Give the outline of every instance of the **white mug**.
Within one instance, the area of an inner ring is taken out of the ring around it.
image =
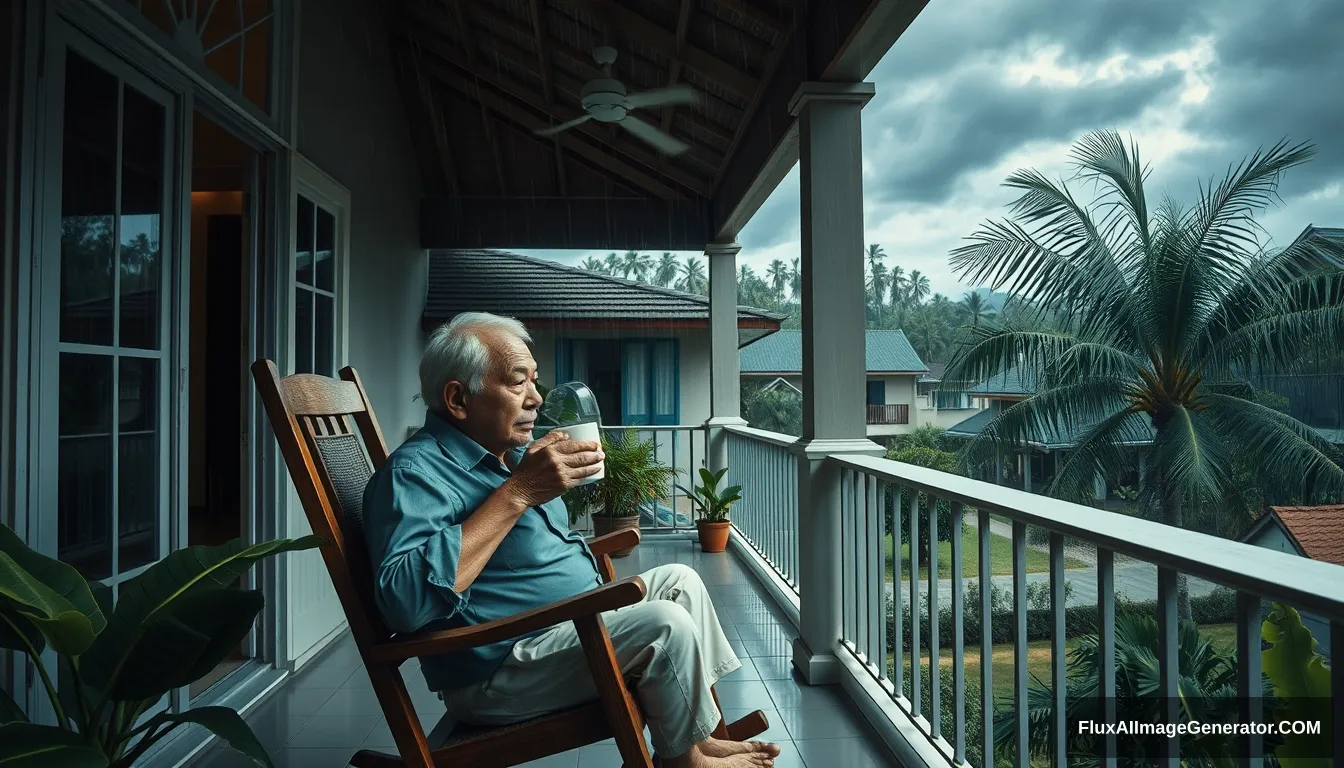
[[[599,424],[595,422],[588,422],[569,426],[556,428],[567,433],[571,440],[600,442],[600,431]],[[605,474],[605,467],[604,462],[597,473],[586,478],[579,482],[576,487],[593,483],[604,478]]]

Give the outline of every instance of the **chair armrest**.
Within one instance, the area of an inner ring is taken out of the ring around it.
[[[639,530],[634,528],[627,528],[589,539],[587,543],[589,548],[596,557],[618,550],[637,546],[642,538]]]
[[[482,646],[512,638],[574,619],[598,614],[639,602],[645,597],[646,585],[636,576],[603,585],[587,592],[512,616],[469,627],[432,632],[398,635],[369,649],[365,657],[371,662],[396,663],[412,658],[451,652]]]

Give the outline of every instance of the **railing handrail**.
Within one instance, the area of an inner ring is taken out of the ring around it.
[[[630,430],[658,432],[669,431],[677,431],[700,430],[706,429],[704,424],[684,425],[606,425],[604,424],[599,427],[604,431],[626,431]],[[548,427],[545,429],[554,429]]]
[[[1344,578],[1336,565],[1138,518],[882,458],[863,456],[828,457],[838,465],[871,474],[882,480],[1091,543],[1099,547],[1306,610],[1319,613],[1335,621],[1344,621]]]
[[[787,448],[792,446],[801,438],[793,436],[745,426],[731,425],[726,425],[722,428],[731,433],[737,434],[771,444]]]

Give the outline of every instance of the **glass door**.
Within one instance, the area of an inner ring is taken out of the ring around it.
[[[41,496],[37,526],[39,548],[74,566],[84,576],[116,588],[169,552],[175,449],[173,409],[177,403],[174,307],[177,296],[173,220],[175,193],[175,98],[72,31],[66,39],[53,35],[49,60],[48,152],[41,250],[41,328],[37,331],[40,348]]]

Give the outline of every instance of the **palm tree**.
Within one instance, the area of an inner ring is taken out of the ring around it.
[[[887,270],[883,262],[886,255],[881,246],[875,243],[868,246],[865,254],[869,275],[868,287],[874,297],[877,319],[880,325],[882,303],[888,280]]]
[[[612,275],[616,275],[622,270],[622,260],[620,256],[614,252],[610,252],[605,258],[604,263],[606,274]]]
[[[903,267],[899,266],[893,266],[888,275],[888,284],[890,295],[890,305],[894,308],[901,306],[904,299],[904,294],[907,284],[907,279]]]
[[[654,274],[654,283],[661,287],[668,287],[673,284],[679,272],[679,263],[675,255],[669,252],[664,252],[657,264]]]
[[[789,272],[788,267],[784,261],[779,259],[776,259],[771,262],[767,271],[767,275],[771,286],[775,293],[777,301],[782,302],[785,298],[785,289],[789,279]]]
[[[994,311],[989,306],[982,294],[977,291],[968,291],[959,304],[960,309],[968,316],[973,327],[978,327],[981,320],[993,315]]]
[[[929,294],[931,290],[929,279],[916,269],[910,271],[903,297],[911,306],[918,307]]]
[[[707,278],[703,262],[697,256],[688,256],[682,267],[682,276],[681,283],[682,289],[689,293],[702,294],[707,293]]]
[[[597,273],[606,274],[607,270],[603,261],[593,256],[589,256],[580,265],[582,269]]]
[[[1315,233],[1269,254],[1256,242],[1254,215],[1275,198],[1282,173],[1312,157],[1311,147],[1281,142],[1231,168],[1220,183],[1205,186],[1192,209],[1168,200],[1154,211],[1148,205],[1138,149],[1112,131],[1084,136],[1073,149],[1077,180],[1104,190],[1092,206],[1079,205],[1063,182],[1054,183],[1035,170],[1016,171],[1005,184],[1022,193],[1011,208],[1013,220],[988,223],[952,254],[952,265],[968,282],[1005,288],[1040,316],[1050,314],[1055,330],[1028,330],[1014,323],[977,327],[951,363],[944,380],[981,382],[1014,366],[1036,382],[1036,393],[998,414],[967,449],[1016,446],[1033,432],[1082,429],[1081,435],[1057,474],[1050,491],[1072,497],[1090,485],[1098,471],[1113,477],[1129,465],[1122,444],[1151,440],[1152,448],[1143,470],[1141,503],[1169,525],[1182,526],[1187,510],[1216,510],[1229,492],[1237,460],[1258,468],[1265,478],[1286,479],[1305,499],[1344,489],[1341,454],[1315,431],[1284,413],[1256,402],[1247,374],[1293,370],[1299,361],[1344,336],[1344,242]],[[1181,617],[1189,617],[1188,592],[1179,580]]]
[[[795,300],[799,299],[801,295],[801,282],[800,259],[795,257],[792,262],[789,274],[789,281],[791,298]]]
[[[642,254],[630,249],[621,259],[621,268],[623,275],[626,279],[631,279],[642,282],[647,282],[650,273],[654,265],[652,257],[648,254]]]

